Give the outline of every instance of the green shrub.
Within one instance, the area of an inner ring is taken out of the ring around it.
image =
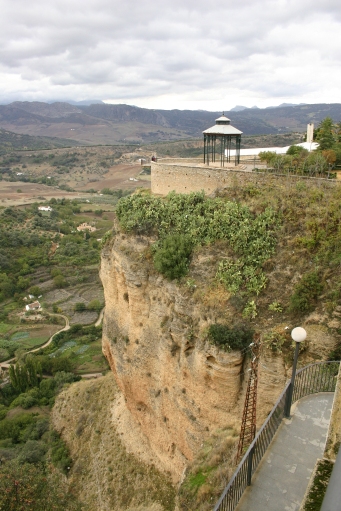
[[[275,312],[279,312],[279,313],[283,312],[283,308],[280,302],[276,301],[275,301],[270,304],[269,303],[268,309],[271,311]]]
[[[287,155],[296,156],[307,156],[308,154],[308,152],[304,147],[296,145],[291,145],[293,146],[290,146],[286,153]]]
[[[318,272],[314,271],[315,272],[308,273],[304,275],[301,280],[296,286],[290,300],[290,310],[293,312],[303,312],[305,313],[314,310],[318,296],[322,293],[323,287],[321,282],[321,278]]]
[[[254,300],[248,301],[242,313],[243,318],[254,319],[256,318],[257,314],[257,308],[256,304]]]
[[[338,341],[335,346],[333,350],[329,352],[328,356],[328,360],[331,361],[337,361],[341,360],[341,342],[339,341]]]
[[[89,310],[98,312],[103,308],[103,304],[97,299],[93,299],[92,302],[91,300],[87,306],[88,311]]]
[[[32,423],[36,421],[32,414],[24,413],[9,419],[5,419],[0,422],[0,439],[4,439],[11,438],[13,443],[17,443],[21,441],[21,436],[26,428]]]
[[[46,433],[49,429],[49,420],[46,418],[39,418],[36,422],[31,424],[30,426],[26,428],[25,433],[23,436],[23,440],[25,441],[30,440],[36,440],[34,441],[40,440],[44,433]]]
[[[50,435],[50,439],[52,444],[51,457],[52,463],[66,474],[67,474],[71,466],[72,462],[68,449],[65,443],[56,431],[53,430]]]
[[[272,208],[267,208],[256,216],[249,208],[239,203],[220,199],[206,199],[203,192],[194,192],[188,195],[172,192],[164,199],[138,194],[119,200],[116,211],[122,230],[139,234],[157,234],[159,239],[154,248],[156,269],[172,280],[186,274],[191,252],[195,246],[213,243],[218,240],[226,240],[234,254],[232,259],[223,262],[218,268],[217,279],[234,293],[244,287],[249,294],[259,294],[266,285],[266,278],[261,268],[264,262],[274,253],[276,244],[276,235],[279,225],[279,218]],[[175,247],[179,238],[186,240],[181,247]],[[173,272],[172,267],[174,261],[176,267]],[[181,255],[184,244],[186,248]]]
[[[154,265],[156,269],[168,279],[172,280],[180,278],[187,273],[192,249],[192,244],[187,236],[180,234],[173,234],[164,238],[155,252],[154,257]]]
[[[4,405],[0,403],[0,421],[6,417],[8,410],[8,408]]]
[[[207,334],[207,338],[211,343],[220,347],[228,351],[233,350],[241,350],[247,348],[252,341],[254,332],[253,330],[246,326],[235,326],[231,328],[223,324],[217,323],[209,326]]]
[[[67,286],[67,283],[65,279],[62,275],[58,275],[54,277],[53,281],[56,288],[63,288]]]
[[[41,290],[40,290],[39,286],[32,286],[30,289],[30,293],[35,296],[39,296],[41,294]]]
[[[28,440],[25,444],[17,460],[21,463],[31,463],[35,464],[43,461],[47,449],[46,445],[41,442],[34,440]]]
[[[10,356],[10,352],[7,349],[0,346],[0,362],[9,359],[11,355]]]
[[[77,302],[74,307],[74,311],[77,312],[82,312],[86,310],[86,306],[84,302]]]
[[[305,502],[303,509],[303,511],[320,511],[322,504],[331,475],[333,468],[333,463],[329,460],[324,459],[322,460],[318,460],[314,478]]]
[[[25,409],[31,408],[33,406],[37,405],[39,401],[38,396],[39,395],[32,395],[31,391],[26,393],[22,393],[12,402],[11,407],[13,408],[19,406]],[[32,389],[35,391],[38,389]]]

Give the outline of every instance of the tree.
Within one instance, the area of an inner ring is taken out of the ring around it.
[[[31,279],[26,277],[27,278],[23,277],[20,276],[17,281],[17,286],[16,286],[18,291],[23,291],[26,289],[27,289],[31,282]],[[33,292],[32,294],[34,294]]]
[[[41,294],[41,290],[40,290],[39,286],[35,286],[37,285],[30,287],[30,293],[35,296],[39,296]]]
[[[62,275],[56,275],[58,276],[54,277],[53,281],[56,288],[63,288],[67,286],[67,282],[66,281]]]
[[[21,392],[25,392],[28,388],[37,387],[42,378],[42,371],[40,363],[38,362],[32,357],[27,358],[26,363],[22,364],[11,365],[9,369],[9,374],[11,383],[13,388]]]
[[[276,152],[270,151],[262,151],[259,153],[259,157],[262,162],[265,161],[267,165],[268,165],[272,166],[273,162],[277,155]]]
[[[308,153],[308,152],[304,147],[296,145],[291,145],[293,146],[290,146],[286,153],[288,155],[296,156],[301,155],[307,155]]]
[[[103,304],[97,299],[92,299],[94,300],[90,301],[87,307],[88,310],[92,310],[98,312],[103,308]]]
[[[327,150],[323,150],[322,153],[323,156],[326,160],[328,164],[333,165],[335,164],[336,160],[336,154],[334,150],[333,149],[329,149]]]
[[[0,298],[2,294],[2,299],[5,298],[12,297],[15,292],[15,286],[12,280],[4,273],[0,273]]]
[[[319,144],[319,149],[322,150],[331,149],[335,143],[335,140],[333,130],[334,130],[333,121],[330,117],[326,117],[320,124],[317,129],[316,134],[316,139]]]
[[[74,307],[74,311],[77,312],[82,312],[86,310],[86,306],[84,302],[77,302]]]

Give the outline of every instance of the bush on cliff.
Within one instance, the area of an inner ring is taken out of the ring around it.
[[[262,270],[262,265],[275,251],[277,233],[279,225],[278,217],[272,208],[266,208],[256,216],[249,208],[238,203],[217,198],[213,199],[205,198],[204,192],[193,192],[187,195],[171,192],[166,199],[138,194],[119,200],[116,212],[122,229],[127,232],[157,234],[159,239],[156,250],[161,254],[154,258],[156,269],[171,279],[178,278],[186,273],[190,256],[189,247],[211,244],[219,240],[226,240],[234,254],[233,260],[223,260],[218,268],[217,278],[230,292],[235,293],[242,287],[250,294],[254,293],[258,294],[266,285],[266,278]],[[179,248],[175,246],[177,241],[185,237],[187,241],[181,242]],[[171,268],[175,261],[176,265],[175,273]],[[183,261],[178,260],[183,254]]]
[[[235,326],[231,328],[223,324],[217,323],[209,326],[207,334],[207,339],[212,343],[227,351],[234,350],[241,350],[247,348],[250,344],[252,342],[254,331],[248,327],[243,325],[241,326]]]
[[[154,264],[156,269],[168,279],[172,280],[180,278],[187,273],[192,249],[192,244],[186,236],[180,234],[168,235],[163,239],[161,244],[156,249],[154,257]]]
[[[315,271],[303,275],[302,279],[296,286],[290,300],[290,310],[294,312],[311,312],[315,307],[318,297],[322,292],[323,286],[321,282],[321,276]]]

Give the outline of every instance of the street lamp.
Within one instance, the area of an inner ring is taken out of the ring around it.
[[[296,342],[296,346],[295,350],[294,361],[292,370],[292,374],[291,381],[289,385],[287,393],[287,397],[285,405],[285,412],[284,414],[286,418],[290,418],[290,411],[292,402],[292,398],[293,392],[296,373],[296,369],[299,351],[299,347],[301,342],[303,342],[306,338],[307,334],[304,328],[300,327],[297,327],[292,330],[291,335],[292,339]]]

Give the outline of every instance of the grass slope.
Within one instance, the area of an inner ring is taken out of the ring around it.
[[[112,406],[118,391],[113,374],[109,374],[97,380],[88,382],[82,381],[77,383],[61,393],[56,402],[53,412],[53,424],[58,431],[62,431],[63,436],[69,448],[74,463],[70,473],[70,483],[78,495],[82,495],[82,500],[86,502],[90,509],[106,509],[112,511],[129,511],[144,509],[159,511],[173,511],[175,504],[175,490],[167,477],[159,472],[151,465],[145,465],[132,455],[127,452],[121,441],[112,421]]]

